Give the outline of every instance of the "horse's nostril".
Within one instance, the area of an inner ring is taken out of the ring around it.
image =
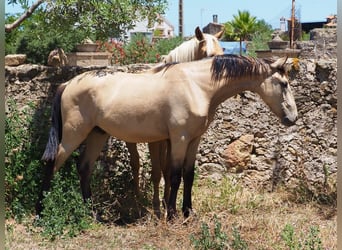
[[[294,125],[297,119],[298,118],[292,119],[287,118],[289,117],[285,117],[282,119],[282,123],[286,126],[290,126]]]

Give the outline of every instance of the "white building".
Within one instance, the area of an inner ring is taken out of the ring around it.
[[[144,35],[148,37],[151,41],[155,39],[161,39],[170,38],[174,37],[174,27],[166,18],[161,15],[158,16],[158,21],[154,23],[155,24],[151,27],[148,26],[148,20],[146,19],[136,23],[134,28],[130,30],[127,31],[125,35],[125,39],[131,40],[129,39],[135,34],[139,33]]]

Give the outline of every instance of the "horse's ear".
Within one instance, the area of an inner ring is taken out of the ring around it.
[[[217,39],[219,39],[223,36],[224,32],[224,30],[222,30],[218,32],[214,35]]]
[[[270,65],[271,68],[279,71],[285,70],[285,64],[288,58],[289,57],[284,57],[280,58],[272,63]]]
[[[204,36],[202,32],[198,26],[197,26],[195,30],[195,35],[197,39],[197,40],[201,41],[204,40]]]

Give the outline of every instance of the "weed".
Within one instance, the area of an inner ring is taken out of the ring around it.
[[[286,245],[290,250],[294,250],[299,249],[300,245],[298,240],[295,234],[293,226],[286,224],[286,225],[281,234],[281,238],[285,241]]]
[[[301,233],[300,237],[297,236],[295,232],[294,228],[292,225],[286,224],[281,234],[281,238],[285,241],[286,246],[291,250],[295,250],[299,249],[306,250],[321,250],[323,249],[322,242],[319,236],[319,228],[316,226],[310,226],[309,232],[307,234]]]
[[[242,186],[236,183],[232,180],[228,178],[223,178],[223,180],[218,183],[213,182],[209,179],[207,184],[211,193],[202,203],[201,206],[204,210],[203,212],[210,211],[214,209],[227,210],[232,214],[237,214],[241,206],[239,201],[239,197],[241,197],[242,193]]]
[[[45,194],[45,198],[43,200],[44,209],[42,212],[42,218],[38,219],[35,225],[43,227],[42,235],[48,239],[53,240],[60,236],[74,237],[80,232],[91,227],[92,225],[92,216],[90,203],[84,203],[80,193],[76,171],[72,171],[67,175],[62,172],[58,172],[55,176],[52,182],[52,191]]]
[[[207,223],[203,222],[201,226],[201,230],[199,238],[197,238],[193,235],[190,236],[190,240],[194,246],[195,249],[199,249],[203,250],[210,249],[224,249],[227,244],[228,237],[227,237],[226,233],[222,232],[221,228],[221,224],[218,220],[216,216],[214,218],[214,223],[215,223],[213,235],[211,234],[209,226]]]
[[[248,249],[248,246],[246,241],[242,239],[240,233],[235,225],[234,227],[233,225],[232,231],[232,235],[233,237],[231,245],[232,248],[238,250],[243,250]]]

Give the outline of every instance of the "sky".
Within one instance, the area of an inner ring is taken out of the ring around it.
[[[249,11],[251,15],[255,16],[259,20],[263,19],[274,28],[280,28],[280,17],[290,18],[291,12],[292,0],[183,0],[183,30],[184,36],[190,36],[194,34],[194,30],[198,26],[202,28],[212,21],[214,14],[218,15],[218,22],[223,23],[232,20],[234,15],[238,14],[238,10],[245,10]],[[327,16],[333,14],[337,14],[337,0],[295,0],[296,13],[301,22],[325,21]],[[175,29],[175,34],[178,35],[178,0],[168,0],[168,8],[164,16],[168,19]],[[21,12],[20,8],[17,6],[8,5],[6,0],[5,11],[7,13],[12,13]]]
[[[218,15],[218,22],[223,23],[232,20],[234,15],[238,14],[238,10],[245,10],[249,11],[251,15],[255,16],[259,20],[263,19],[274,28],[280,28],[280,18],[282,17],[289,18],[291,14],[292,0],[190,0],[183,0],[183,32],[185,36],[193,35],[197,25],[202,28],[212,21],[212,17],[214,14]],[[327,16],[331,14],[337,14],[337,0],[295,0],[295,7],[297,10],[297,14],[301,22],[321,21],[325,21]],[[178,0],[170,0],[165,16],[174,26],[175,30],[175,34],[178,34]]]

